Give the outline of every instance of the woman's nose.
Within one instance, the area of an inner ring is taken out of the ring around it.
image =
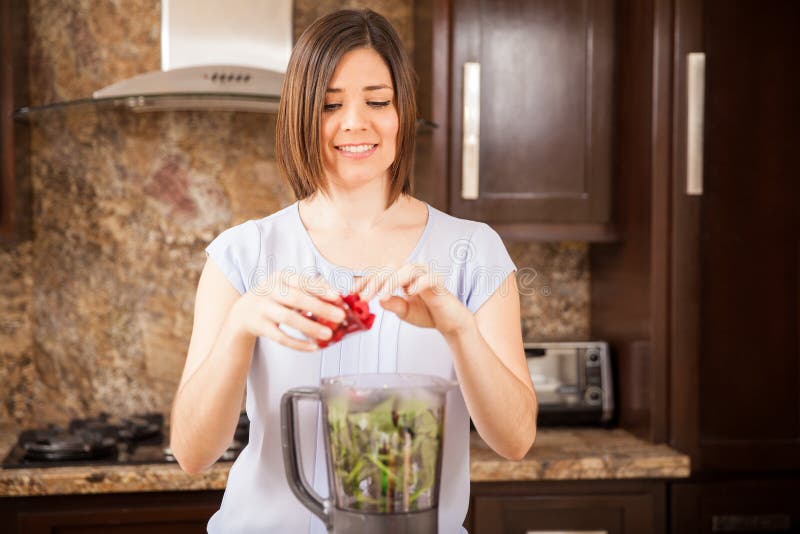
[[[346,131],[365,129],[366,124],[366,117],[364,112],[359,105],[355,105],[345,106],[342,121],[342,129]]]

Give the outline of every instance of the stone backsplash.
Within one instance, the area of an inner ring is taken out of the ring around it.
[[[205,257],[203,248],[221,230],[247,219],[262,217],[294,201],[290,188],[280,180],[274,160],[274,116],[226,112],[165,112],[144,114],[88,111],[50,114],[31,125],[31,164],[34,222],[33,239],[0,249],[0,422],[21,423],[31,417],[52,422],[103,411],[126,414],[150,410],[168,412],[181,371],[191,332],[194,292]],[[89,96],[93,90],[130,76],[159,68],[160,4],[154,0],[94,3],[31,0],[30,89],[32,104],[43,104]],[[509,243],[509,252],[519,268],[526,267],[526,279],[520,281],[525,339],[561,339],[587,336],[589,321],[588,246],[583,243]],[[368,6],[389,16],[409,48],[413,46],[412,1],[296,0],[295,35],[318,15],[335,8]]]

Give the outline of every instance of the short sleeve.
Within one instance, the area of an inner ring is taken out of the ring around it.
[[[211,258],[237,291],[241,294],[247,293],[250,283],[257,268],[261,245],[260,234],[257,224],[253,221],[248,221],[224,231],[211,242],[205,249],[206,255]]]
[[[510,273],[515,272],[517,269],[498,233],[488,225],[480,222],[478,227],[471,237],[468,248],[468,253],[471,257],[467,258],[466,279],[467,294],[465,303],[468,309],[474,313],[483,305],[486,300],[498,290],[509,290],[505,281]]]

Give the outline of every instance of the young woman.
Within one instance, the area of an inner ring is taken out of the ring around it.
[[[459,390],[448,403],[439,508],[439,533],[460,533],[469,500],[469,415],[485,442],[505,458],[521,459],[535,440],[537,402],[524,357],[515,267],[498,235],[486,224],[452,217],[410,196],[416,113],[413,72],[395,31],[381,15],[368,11],[339,11],[317,20],[300,36],[288,65],[277,122],[276,160],[299,201],[273,214],[223,231],[206,249],[209,257],[198,283],[192,340],[171,415],[171,448],[183,469],[193,474],[213,465],[232,439],[246,386],[246,409],[251,422],[249,443],[231,469],[222,506],[207,525],[211,533],[276,533],[325,532],[324,525],[295,499],[285,479],[280,437],[279,400],[289,387],[317,385],[322,377],[342,374],[408,372],[435,375],[458,380]],[[330,330],[297,312],[308,312],[340,323],[339,295],[357,290],[377,316],[373,327],[320,350],[316,342],[331,337]],[[327,495],[324,450],[317,406],[301,407],[301,428],[306,446],[301,452],[305,473],[321,495]]]

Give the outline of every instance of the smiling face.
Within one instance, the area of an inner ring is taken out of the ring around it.
[[[399,122],[391,73],[381,56],[372,48],[359,48],[346,53],[338,63],[327,88],[321,122],[322,161],[328,181],[348,187],[357,186],[374,179],[387,179],[389,168],[395,160]]]

